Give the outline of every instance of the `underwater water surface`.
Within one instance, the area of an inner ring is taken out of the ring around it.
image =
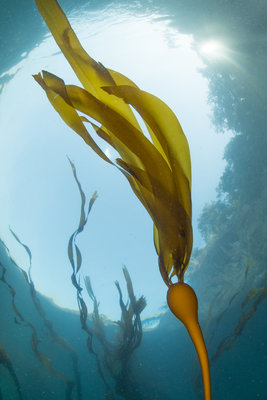
[[[7,399],[192,399],[203,398],[201,376],[194,348],[184,328],[170,313],[166,304],[166,287],[161,278],[153,242],[153,226],[148,214],[130,190],[127,180],[112,166],[107,165],[66,126],[52,108],[32,76],[42,70],[50,71],[72,84],[78,84],[78,80],[49,32],[34,2],[1,1],[0,34],[0,240],[0,280],[1,322],[0,341],[0,398]],[[164,100],[178,117],[189,143],[192,166],[193,251],[185,281],[194,287],[199,299],[199,318],[209,355],[213,399],[265,399],[267,391],[266,362],[266,222],[266,84],[266,3],[261,1],[228,2],[196,1],[83,1],[61,0],[60,4],[86,51],[103,65],[126,75],[140,87]],[[70,243],[77,252],[82,262],[75,279],[72,274]],[[85,211],[92,207],[81,232],[76,231],[81,215],[81,200],[84,192],[86,199]],[[95,135],[94,138],[108,158],[115,160],[118,152]],[[134,309],[129,286],[131,280],[138,307]]]

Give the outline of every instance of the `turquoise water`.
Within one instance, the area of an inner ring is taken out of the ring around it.
[[[21,2],[1,0],[0,33],[0,240],[0,322],[0,399],[165,399],[170,400],[203,398],[200,372],[194,349],[184,328],[170,313],[166,304],[166,288],[159,274],[150,218],[128,187],[126,180],[113,168],[105,164],[59,119],[31,75],[45,69],[62,77],[66,83],[77,83],[77,79],[49,33],[33,1]],[[185,279],[197,292],[199,303],[199,315],[210,358],[213,399],[265,399],[267,390],[265,309],[266,305],[266,147],[266,38],[266,2],[210,1],[176,1],[94,2],[66,0],[60,2],[81,42],[90,55],[107,67],[122,72],[141,87],[163,99],[176,113],[188,139],[191,153],[193,182],[192,187],[194,249]],[[125,264],[131,276],[136,297],[145,296],[147,305],[141,314],[143,332],[140,344],[130,352],[120,347],[123,343],[118,322],[122,315],[115,281],[119,281],[124,303],[129,305],[125,280],[121,269]],[[88,201],[96,189],[98,194],[84,230],[76,239],[82,255],[82,266],[77,277],[83,295],[78,301],[67,250],[69,239],[80,219],[80,195],[67,156],[74,163],[78,178]],[[103,332],[93,322],[93,302],[85,289],[84,276],[89,276],[101,317]],[[114,150],[99,140],[105,154],[113,160],[117,157]],[[88,311],[87,330],[82,327],[85,303]]]

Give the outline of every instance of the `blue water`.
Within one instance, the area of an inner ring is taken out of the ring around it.
[[[34,305],[28,285],[20,270],[7,254],[3,243],[1,243],[1,277],[5,267],[7,270],[1,283],[1,344],[8,353],[20,385],[23,399],[66,399],[66,384],[60,378],[44,368],[43,364],[38,360],[31,346],[32,331],[26,323],[32,324],[37,331],[38,339],[38,350],[44,353],[50,359],[55,370],[66,376],[70,381],[74,381],[74,388],[69,398],[79,398],[77,392],[77,381],[74,374],[72,360],[68,351],[57,342],[45,324],[44,320]],[[201,398],[201,382],[198,377],[200,372],[192,344],[183,327],[168,312],[161,317],[161,323],[152,330],[143,332],[142,344],[131,357],[130,366],[128,371],[134,392],[127,398],[156,399],[194,399]],[[265,304],[261,303],[252,319],[248,321],[242,334],[236,338],[234,346],[222,353],[218,360],[211,362],[211,374],[214,399],[224,399],[226,395],[228,399],[236,399],[265,398],[266,383],[265,376],[266,352]],[[79,314],[56,307],[50,300],[38,295],[47,320],[51,323],[58,337],[65,339],[75,352],[78,363],[78,375],[81,387],[81,398],[102,399],[107,392],[96,366],[96,357],[87,351],[86,344],[87,335],[80,328]],[[211,358],[218,348],[218,343],[232,332],[240,315],[240,304],[237,300],[233,307],[229,309],[218,326],[212,343],[207,345]],[[3,399],[14,399],[19,398],[13,379],[5,364],[1,364],[1,391]],[[119,330],[109,321],[105,326],[107,337],[114,341],[114,331]],[[114,382],[102,366],[109,385],[114,392]],[[101,358],[103,349],[94,338],[94,349],[98,349]],[[208,340],[213,329],[212,323],[205,335]],[[23,320],[19,318],[12,305],[12,301]],[[14,289],[14,300],[7,284]],[[203,318],[200,323],[204,326]],[[13,323],[16,316],[17,323]]]
[[[134,208],[136,203],[124,181],[117,180],[117,172],[104,167],[93,154],[89,163],[87,149],[68,132],[68,137],[30,76],[43,68],[56,73],[68,80],[74,79],[59,52],[47,35],[48,31],[33,1],[1,1],[0,21],[0,188],[1,219],[0,226],[0,400],[63,399],[189,400],[204,399],[199,365],[194,348],[185,329],[171,314],[166,305],[166,288],[160,277],[153,243],[151,222],[142,208]],[[267,10],[265,2],[175,0],[113,1],[62,0],[60,4],[86,43],[92,46],[93,55],[112,68],[118,66],[153,91],[158,91],[177,108],[184,127],[196,126],[196,133],[189,138],[194,169],[193,180],[193,198],[194,252],[185,280],[195,288],[199,302],[199,316],[210,359],[213,400],[265,400],[267,391],[266,274],[266,188],[266,41],[267,33],[265,17]],[[68,240],[79,219],[80,198],[65,154],[75,161],[78,175],[88,198],[97,189],[100,193],[79,243],[84,258],[78,283],[83,286],[82,295],[88,309],[87,332],[83,329],[67,253]],[[136,297],[145,296],[148,304],[141,316],[143,331],[140,345],[126,357],[117,351],[121,339],[118,321],[121,311],[114,281],[119,280],[125,304],[127,300],[126,286],[120,270],[125,263],[130,271]],[[93,323],[93,305],[84,288],[83,277],[89,274],[99,307],[105,341]],[[215,189],[219,184],[219,206],[204,215],[198,229],[197,220],[205,203],[213,204],[218,200]],[[29,274],[29,254],[10,232],[10,226],[32,252],[32,268]],[[222,160],[225,146],[233,136],[234,144],[226,149],[226,161]],[[224,206],[235,211],[219,213]],[[195,165],[196,153],[202,156]],[[154,68],[146,67],[152,59]],[[121,51],[113,45],[118,41]],[[215,132],[225,130],[224,136]],[[209,129],[209,136],[202,140]]]

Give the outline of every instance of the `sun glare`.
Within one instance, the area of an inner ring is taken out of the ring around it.
[[[111,158],[111,153],[109,148],[106,148],[104,152],[107,157],[110,158]]]
[[[207,56],[210,57],[221,57],[225,55],[225,49],[222,43],[218,42],[220,41],[211,40],[211,41],[206,42],[201,45],[200,50],[202,54]]]

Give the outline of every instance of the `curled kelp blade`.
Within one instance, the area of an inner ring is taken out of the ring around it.
[[[116,84],[115,83],[112,76],[116,76],[117,80],[121,80],[123,76],[122,74],[115,74],[115,71],[111,71],[112,73],[101,64],[92,59],[83,48],[64,13],[56,0],[36,0],[36,4],[48,27],[59,47],[77,76],[84,88],[95,97],[99,99],[121,114],[135,126],[138,127],[138,123],[130,107],[122,101],[115,102],[100,88],[103,86],[108,86]]]
[[[36,4],[50,31],[64,55],[73,69],[77,77],[86,89],[97,97],[99,97],[101,92],[100,87],[105,82],[108,84],[113,84],[113,81],[110,75],[103,66],[91,58],[82,47],[75,33],[61,8],[56,0],[36,0]]]
[[[111,132],[114,145],[125,161],[133,164],[146,170],[153,176],[157,176],[164,175],[164,180],[167,190],[170,190],[173,185],[172,181],[171,172],[167,164],[161,155],[148,139],[144,136],[142,132],[121,115],[83,89],[73,85],[66,85],[67,94],[68,98],[62,96],[62,89],[57,91],[57,86],[51,80],[51,76],[47,79],[48,74],[43,72],[43,76],[40,74],[34,76],[35,79],[46,92],[48,98],[52,105],[64,121],[77,133],[81,136],[88,145],[90,145],[97,154],[106,161],[111,162],[93,140],[83,124],[83,118],[78,115],[77,110],[91,117],[105,127],[106,132]],[[54,80],[61,79],[53,75]]]
[[[123,151],[123,156],[127,159],[127,154],[134,154],[143,164],[140,170],[144,170],[144,175],[150,176],[155,181],[161,178],[161,184],[163,188],[159,194],[156,185],[154,185],[151,179],[147,179],[147,183],[150,187],[148,191],[153,195],[155,199],[161,201],[162,193],[169,193],[173,198],[173,202],[175,202],[175,188],[170,169],[158,150],[153,145],[143,134],[122,117],[95,99],[83,89],[70,85],[67,89],[68,94],[74,107],[84,113],[101,122],[108,130],[112,136],[113,144],[115,139],[121,143],[127,148],[128,152]],[[174,218],[172,217],[168,222],[164,221],[162,225],[167,225]],[[119,145],[116,149],[121,152]],[[160,218],[160,213],[155,214]],[[135,173],[134,178],[138,177]]]
[[[108,69],[108,70],[112,77],[117,87],[118,86],[130,86],[134,88],[138,89],[138,86],[131,80],[127,77],[120,73],[119,72]],[[147,130],[151,138],[153,143],[158,150],[164,158],[167,163],[169,163],[163,148],[162,148],[161,144],[158,140],[152,129],[150,127],[145,120],[144,120]],[[105,90],[104,86],[103,89]]]
[[[155,96],[151,94],[134,87],[126,85],[119,86],[103,87],[107,92],[122,98],[126,102],[132,105],[149,126],[163,149],[164,153],[170,164],[176,186],[177,195],[180,201],[184,206],[189,216],[191,216],[191,198],[190,194],[191,180],[191,165],[189,148],[187,140],[183,132],[179,122],[175,115],[165,103]]]
[[[165,178],[163,183],[168,191],[174,191],[171,172],[166,162],[162,156],[145,135],[125,118],[100,101],[96,99],[90,94],[83,89],[73,85],[66,85],[68,95],[75,109],[91,117],[95,120],[100,122],[110,133],[118,151],[121,154],[120,142],[126,147],[122,157],[128,163],[128,157],[133,154],[139,159],[139,163],[135,166],[140,166],[147,171],[154,177],[161,176]]]
[[[83,112],[102,123],[105,127],[106,137],[109,135],[108,143],[112,143],[125,160],[125,162],[129,161],[135,163],[133,167],[142,168],[150,175],[156,179],[157,177],[164,176],[162,180],[163,190],[167,193],[172,192],[174,196],[174,188],[170,171],[166,162],[157,150],[145,136],[125,119],[106,106],[84,90],[75,86],[71,85],[66,86],[68,98],[61,97],[62,90],[55,92],[57,86],[53,84],[52,89],[47,85],[51,82],[47,80],[45,74],[43,78],[39,75],[37,80],[47,93],[50,101],[65,122],[77,132],[104,160],[110,162],[98,146],[96,148],[88,139],[89,135],[80,117],[73,107]],[[157,188],[150,185],[150,190],[154,192]],[[155,192],[154,195],[159,198],[159,193]],[[149,179],[145,184],[149,186]],[[137,158],[140,162],[136,163]],[[73,106],[69,106],[70,102]]]
[[[64,85],[64,89],[61,84],[63,81],[56,76],[45,71],[43,71],[43,78],[40,73],[36,75],[33,75],[34,78],[45,91],[48,98],[51,104],[54,108],[59,114],[65,123],[77,133],[99,156],[107,162],[111,162],[105,154],[95,142],[91,136],[88,132],[84,125],[84,117],[80,116],[77,112],[73,107],[69,98],[66,91],[65,84]]]

